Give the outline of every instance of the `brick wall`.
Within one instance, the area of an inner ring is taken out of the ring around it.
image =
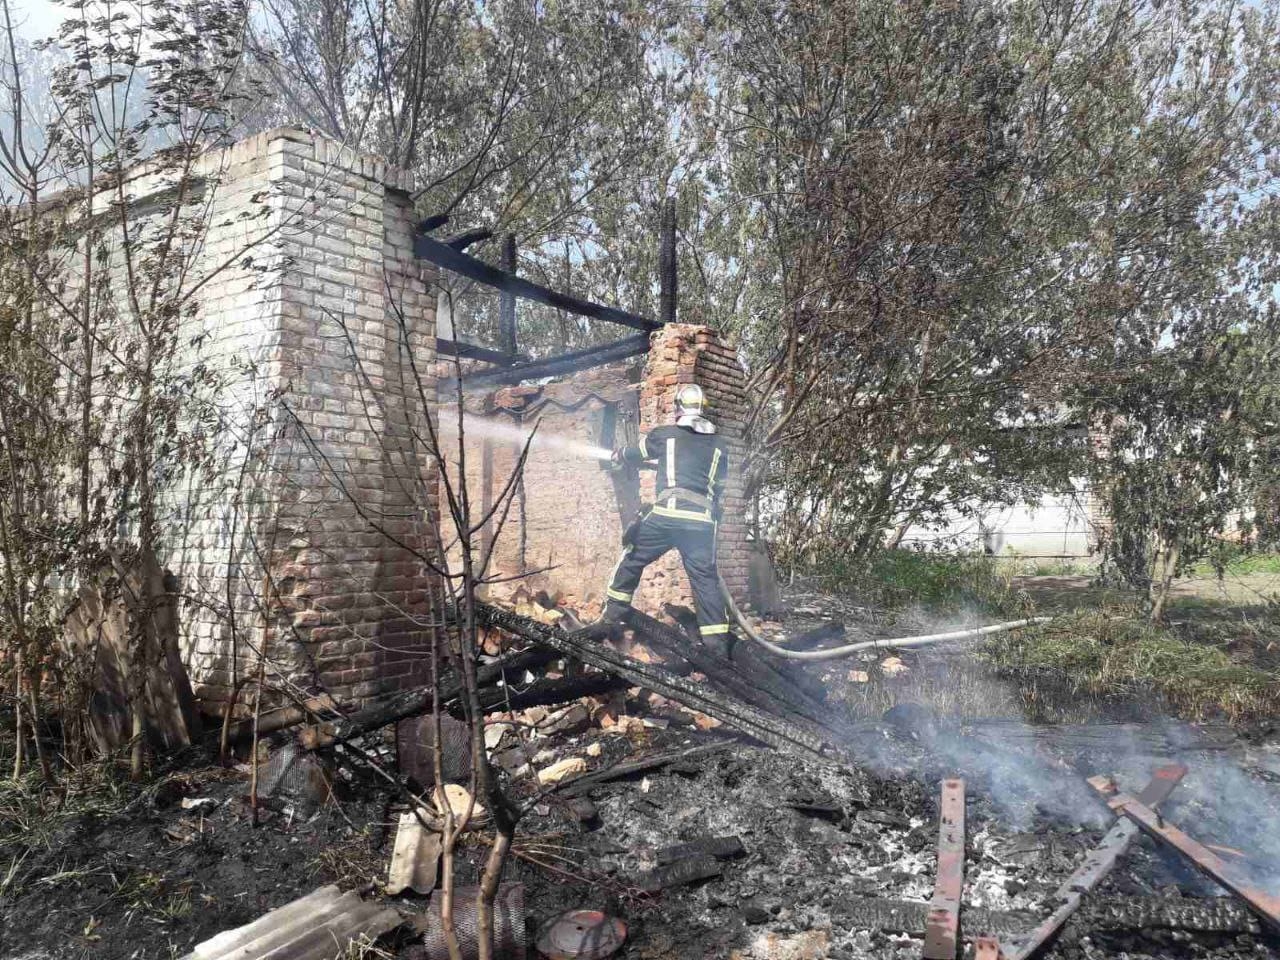
[[[184,606],[184,651],[198,695],[212,703],[227,697],[235,679],[255,669],[264,644],[276,679],[328,691],[340,700],[358,700],[425,681],[427,573],[393,538],[412,544],[424,538],[425,506],[437,489],[433,468],[414,453],[410,427],[424,415],[407,361],[412,351],[428,397],[434,397],[434,293],[430,276],[412,256],[413,211],[406,177],[386,164],[305,132],[283,128],[259,135],[205,158],[213,193],[203,269],[253,247],[249,261],[214,276],[201,292],[189,360],[217,372],[221,382],[216,399],[225,416],[216,471],[171,492],[164,561],[196,602]],[[408,337],[401,338],[397,318],[404,317]]]
[[[474,506],[482,515],[494,506],[518,461],[523,445],[520,435],[537,424],[537,434],[515,496],[500,528],[495,518],[478,537],[481,548],[496,539],[489,574],[506,580],[487,589],[489,599],[504,600],[522,586],[531,592],[545,591],[586,617],[594,618],[601,610],[608,579],[617,560],[624,521],[629,523],[639,505],[634,479],[610,471],[605,463],[584,456],[572,446],[613,446],[606,435],[610,421],[618,438],[635,433],[638,420],[639,364],[602,367],[543,386],[508,387],[468,399],[467,474]],[[487,430],[485,424],[497,425],[499,430]]]
[[[717,538],[718,564],[721,575],[739,605],[746,607],[748,580],[747,528],[740,467],[744,457],[745,378],[734,348],[709,327],[691,324],[670,324],[654,334],[643,377],[640,404],[640,425],[644,432],[675,420],[674,398],[677,385],[697,382],[703,389],[708,403],[708,414],[727,443],[730,461],[723,515]],[[636,604],[651,612],[659,610],[664,602],[692,607],[692,594],[678,555],[672,553],[651,565],[641,583]],[[645,502],[653,501],[655,476],[650,472],[641,474],[641,489]]]
[[[587,371],[544,386],[511,387],[468,398],[467,476],[473,500],[485,508],[493,504],[516,462],[520,447],[518,431],[539,421],[538,436],[525,469],[523,498],[517,498],[496,541],[491,572],[508,580],[489,589],[492,599],[507,599],[523,584],[530,592],[547,591],[588,620],[600,614],[607,582],[620,554],[620,536],[641,502],[653,502],[654,471],[613,472],[588,459],[566,453],[563,443],[602,444],[612,421],[615,445],[674,419],[674,394],[677,383],[694,382],[704,386],[713,418],[728,441],[731,460],[725,515],[718,539],[721,572],[739,602],[745,604],[747,588],[746,530],[737,466],[742,463],[743,375],[734,350],[708,327],[682,324],[669,326],[653,334],[652,348],[642,364],[619,365]],[[651,566],[634,600],[639,608],[658,615],[666,602],[692,607],[692,596],[678,556],[674,552]],[[482,423],[503,424],[511,436],[495,439]]]

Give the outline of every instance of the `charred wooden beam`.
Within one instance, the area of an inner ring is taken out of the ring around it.
[[[490,239],[493,235],[492,231],[485,228],[472,228],[443,241],[447,246],[460,253],[473,244]]]
[[[732,746],[736,741],[728,740],[693,747],[656,753],[633,761],[623,762],[569,781],[559,792],[563,797],[579,797],[606,783],[642,773],[646,773],[666,766],[696,758],[703,758],[725,750]]]
[[[298,740],[305,749],[318,749],[362,734],[432,709],[433,699],[430,687],[410,690],[371,704],[342,719],[309,727],[299,732]],[[477,681],[483,687],[502,676],[505,671],[520,671],[555,658],[555,652],[544,650],[515,652],[477,669]],[[445,710],[457,703],[463,692],[461,680],[452,680],[441,685],[441,705]]]
[[[746,851],[741,839],[736,836],[706,838],[664,848],[655,851],[655,858],[659,866],[694,857],[711,857],[722,860],[735,859],[745,855]]]
[[[1060,887],[1054,896],[1059,905],[1044,921],[1028,934],[1019,936],[1001,946],[1006,960],[1027,960],[1051,939],[1081,905],[1084,899],[1110,872],[1127,849],[1138,832],[1138,826],[1122,817],[1105,835],[1099,845],[1090,852],[1082,863]],[[1154,807],[1165,801],[1187,772],[1187,768],[1179,763],[1160,767],[1138,796],[1144,804]]]
[[[629,687],[629,681],[609,673],[595,672],[575,677],[537,680],[523,689],[515,690],[509,687],[488,688],[480,692],[481,707],[487,713],[506,710],[521,710],[534,706],[557,704],[587,696],[593,696]]]
[[[599,304],[553,290],[520,278],[459,251],[441,241],[419,232],[414,238],[414,252],[416,257],[466,278],[514,295],[596,320],[614,323],[646,331],[657,329],[662,323],[620,309]]]
[[[436,345],[438,354],[446,356],[454,356],[464,359],[472,359],[504,366],[508,366],[522,358],[504,352],[464,342],[437,338]]]
[[[294,705],[286,706],[263,713],[258,720],[257,733],[263,736],[296,726],[314,718],[318,718],[329,712],[338,712],[338,706],[328,694],[323,694]],[[227,738],[231,744],[249,739],[254,735],[254,723],[252,718],[236,722],[229,727]]]
[[[730,660],[723,651],[693,640],[682,631],[634,609],[630,612],[628,622],[638,637],[665,658],[684,660],[708,678],[706,682],[730,695],[766,710],[777,711],[780,706],[819,723],[828,718],[831,712],[823,706],[819,694],[804,688],[775,661],[762,657],[747,645],[740,645]]]
[[[1246,873],[1236,866],[1225,862],[1212,851],[1177,827],[1167,822],[1156,812],[1131,795],[1118,794],[1107,800],[1111,809],[1135,822],[1144,832],[1177,853],[1196,869],[1221,885],[1241,899],[1272,932],[1280,933],[1280,897],[1259,888]],[[1101,786],[1094,784],[1096,790]]]
[[[450,218],[448,214],[435,214],[425,218],[418,223],[417,228],[418,232],[425,233],[431,232],[448,223]]]
[[[937,874],[934,893],[925,926],[923,957],[927,960],[955,960],[959,941],[959,917],[964,874],[965,830],[964,780],[954,778],[942,781]]]
[[[516,308],[516,296],[508,291],[503,291],[500,296],[499,337],[504,352],[511,357],[515,357],[517,351]],[[516,239],[514,234],[506,234],[502,244],[501,269],[512,276],[516,276],[517,260]]]
[[[666,889],[720,876],[723,872],[723,865],[716,858],[704,856],[689,858],[655,868],[637,877],[633,885],[640,891],[651,894]]]
[[[1088,900],[1063,928],[1073,934],[1128,933],[1157,929],[1216,935],[1260,932],[1259,924],[1250,912],[1230,898],[1107,897]],[[884,898],[854,898],[845,900],[832,909],[832,920],[844,929],[917,935],[925,925],[930,907],[924,903]],[[1002,941],[1002,949],[1034,920],[1034,914],[1026,911],[997,911],[974,907],[965,907],[965,927],[985,931]]]
[[[835,760],[843,754],[812,725],[801,718],[775,716],[675,674],[660,665],[641,663],[621,655],[599,643],[596,632],[589,629],[573,634],[493,606],[477,603],[476,609],[479,619],[486,625],[500,628],[551,647],[586,664],[614,674],[717,719],[729,726],[761,742],[785,751],[826,760]]]
[[[581,371],[646,353],[649,348],[648,334],[639,334],[606,345],[588,348],[545,359],[512,364],[502,370],[487,370],[475,373],[463,378],[464,387],[471,388],[517,383],[527,379],[536,379]]]

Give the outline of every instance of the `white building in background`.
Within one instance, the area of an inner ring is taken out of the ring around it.
[[[903,548],[949,552],[985,552],[993,555],[1074,558],[1089,558],[1097,541],[1096,525],[1086,484],[1082,480],[1071,495],[1048,495],[1035,502],[1020,503],[1012,506],[971,504],[964,510],[954,510],[948,519],[936,526],[910,526],[901,544]]]

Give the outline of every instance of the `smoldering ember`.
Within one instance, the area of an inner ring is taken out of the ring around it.
[[[1280,957],[1280,2],[739,0],[724,2],[177,0],[0,0],[0,957],[15,960],[577,960],[905,958],[1182,960]]]

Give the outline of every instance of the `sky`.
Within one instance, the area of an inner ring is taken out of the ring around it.
[[[66,11],[50,0],[10,0],[15,13],[15,20],[19,25],[20,35],[26,39],[32,41],[49,37],[56,31],[58,25],[65,16]]]

